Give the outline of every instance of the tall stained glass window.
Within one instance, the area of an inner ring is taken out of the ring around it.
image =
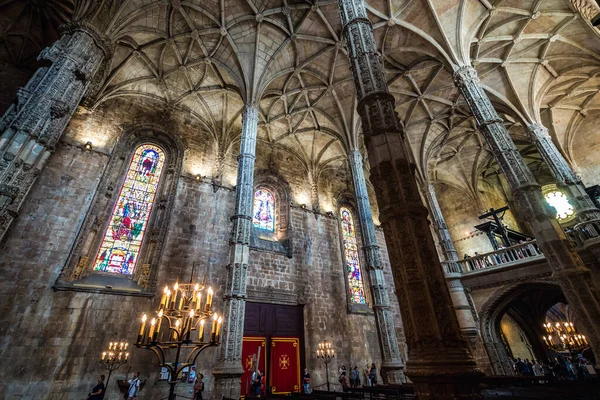
[[[119,274],[133,274],[139,255],[141,246],[152,209],[165,159],[164,151],[153,145],[145,144],[136,148],[124,182],[122,186],[109,223],[94,263],[93,271],[107,272]]]
[[[362,273],[359,259],[357,241],[355,231],[355,227],[351,211],[345,207],[340,208],[341,223],[345,261],[347,269],[347,274],[351,299],[351,302],[357,304],[366,304]]]
[[[253,212],[253,225],[258,228],[274,232],[275,228],[275,216],[274,212],[275,200],[273,195],[269,190],[263,189],[258,189],[255,193],[254,197]]]

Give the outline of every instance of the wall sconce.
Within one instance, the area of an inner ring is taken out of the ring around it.
[[[198,174],[196,175],[195,176],[195,180],[197,181],[201,181],[203,177],[199,174]]]
[[[329,212],[326,212],[327,217],[332,218],[334,217],[334,215],[332,211],[327,211]]]
[[[85,150],[87,151],[91,151],[93,147],[91,141],[87,141],[84,146]]]
[[[307,208],[306,204],[302,204],[299,206],[303,209],[306,209]]]

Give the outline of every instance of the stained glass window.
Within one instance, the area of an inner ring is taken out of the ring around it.
[[[121,274],[132,274],[135,268],[146,229],[148,224],[166,155],[161,149],[153,145],[145,144],[136,148],[121,189],[101,245],[95,260],[93,270]]]
[[[573,207],[569,202],[565,194],[561,191],[555,190],[545,194],[545,198],[548,204],[552,206],[556,209],[557,215],[557,220],[564,220],[568,219],[574,215],[574,211]]]
[[[270,191],[265,189],[258,189],[255,193],[254,197],[253,216],[253,225],[258,228],[268,230],[274,233],[275,225],[275,216],[274,211],[275,201],[274,197]]]
[[[366,304],[362,273],[359,260],[358,249],[353,216],[350,210],[343,206],[340,210],[343,239],[344,254],[351,299],[351,302],[357,304]]]

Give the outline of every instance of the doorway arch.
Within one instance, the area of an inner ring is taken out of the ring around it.
[[[494,375],[510,375],[514,374],[510,358],[510,354],[501,336],[500,321],[504,315],[509,314],[519,325],[530,342],[535,352],[539,357],[546,352],[540,337],[542,327],[547,311],[557,303],[561,302],[566,303],[564,295],[558,284],[548,280],[539,280],[518,283],[502,288],[493,293],[482,307],[480,314],[480,325],[482,338]]]

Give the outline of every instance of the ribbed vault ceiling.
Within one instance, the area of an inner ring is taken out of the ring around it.
[[[356,103],[353,84],[345,52],[336,1],[272,0],[123,0],[104,30],[117,46],[106,80],[93,95],[96,108],[118,98],[141,98],[165,108],[186,111],[215,140],[217,151],[224,153],[233,149],[241,130],[241,113],[244,102],[258,102],[261,112],[259,135],[261,143],[286,149],[300,160],[310,178],[318,177],[325,169],[341,167],[349,149],[360,147],[360,123],[355,113]],[[496,173],[498,169],[452,81],[452,71],[460,65],[473,65],[531,167],[540,168],[540,160],[527,137],[524,127],[532,122],[544,122],[568,159],[574,161],[574,144],[584,136],[589,140],[599,140],[598,134],[588,122],[599,114],[600,35],[577,10],[582,10],[588,19],[598,10],[593,0],[370,0],[365,3],[386,66],[390,88],[395,97],[397,109],[420,174],[462,188],[477,197],[477,182]],[[0,1],[0,8],[20,17],[0,18],[5,49],[1,53],[4,61],[19,64],[31,59],[35,46],[19,50],[18,43],[35,43],[38,52],[46,36],[40,34],[66,18],[74,6],[68,1]],[[29,32],[28,39],[8,40],[11,32]]]

